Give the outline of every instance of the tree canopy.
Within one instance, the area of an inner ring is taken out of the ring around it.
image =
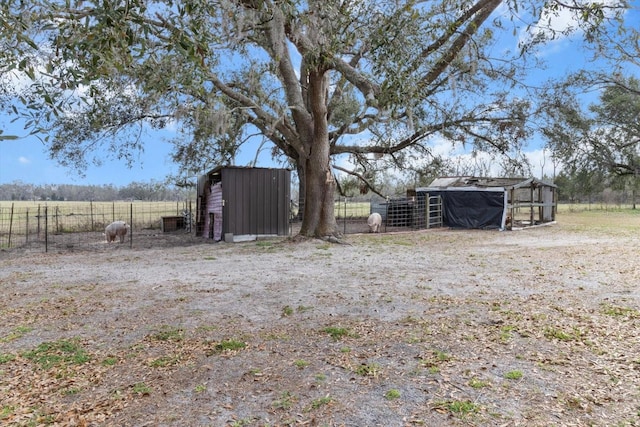
[[[141,131],[172,125],[179,129],[174,158],[183,165],[186,176],[203,171],[203,163],[230,163],[240,146],[254,134],[273,145],[274,154],[290,161],[299,173],[305,207],[301,234],[321,236],[337,233],[333,216],[334,166],[360,177],[384,164],[402,168],[424,168],[441,159],[430,150],[433,137],[514,159],[527,135],[526,121],[531,101],[513,91],[527,70],[523,60],[529,47],[554,35],[552,30],[540,32],[519,49],[508,51],[495,45],[498,33],[518,30],[514,17],[542,26],[546,18],[561,9],[574,13],[588,36],[600,32],[602,21],[624,11],[624,5],[488,0],[419,1],[219,0],[212,1],[134,0],[6,0],[0,7],[2,46],[0,72],[21,71],[34,81],[21,96],[28,127],[43,133],[52,155],[65,165],[82,168],[97,144],[106,144],[113,155],[132,163],[132,153],[142,148]],[[348,155],[361,171],[336,164]]]
[[[568,174],[579,178],[583,183],[596,182],[601,185],[606,182],[614,186],[629,186],[635,196],[640,186],[640,81],[633,76],[625,77],[618,74],[606,77],[575,76],[563,86],[557,87],[546,106],[547,124],[543,133],[554,156],[562,161]],[[590,88],[595,85],[600,91],[597,102],[584,103],[578,95],[580,91],[576,90],[576,86],[585,85]],[[585,177],[596,177],[595,181]]]

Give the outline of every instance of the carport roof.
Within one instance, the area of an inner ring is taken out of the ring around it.
[[[555,185],[543,182],[534,178],[530,178],[518,177],[514,178],[500,177],[496,178],[488,177],[458,176],[454,177],[440,177],[435,179],[427,188],[446,188],[469,187],[490,188],[494,187],[507,188],[514,188],[534,186],[539,186],[541,185],[555,187]]]

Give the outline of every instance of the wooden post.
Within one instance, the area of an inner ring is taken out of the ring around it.
[[[55,215],[54,213],[55,221],[55,233],[59,233],[60,232],[59,225],[59,208],[57,205],[55,208]]]
[[[516,189],[512,188],[510,189],[511,195],[511,210],[510,215],[511,213],[511,219],[510,224],[508,229],[513,231],[513,226],[515,219],[515,190]]]
[[[45,219],[44,224],[45,244],[45,252],[48,252],[48,207],[49,206],[45,205],[44,212],[44,217]]]
[[[343,229],[343,233],[346,234],[346,226],[347,208],[347,198],[345,195],[344,200],[344,212]]]
[[[534,189],[532,185],[530,188],[530,226],[533,226],[534,224],[534,203],[533,205],[534,199]]]
[[[133,238],[132,240],[133,232],[133,203],[131,203],[130,206],[130,219],[129,223],[130,227],[129,232],[130,248],[132,248],[132,244]]]
[[[14,207],[14,203],[12,203],[11,207],[9,225],[8,245],[9,248],[11,248],[12,227],[13,221]]]

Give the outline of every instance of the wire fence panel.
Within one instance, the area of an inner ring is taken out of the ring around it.
[[[197,238],[195,219],[196,203],[191,201],[171,202],[136,202],[57,202],[53,203],[21,202],[10,202],[0,203],[0,250],[23,248],[34,251],[102,250],[107,245],[118,245],[122,247],[149,247],[200,242]],[[334,209],[338,230],[344,234],[364,233],[371,232],[367,220],[370,214],[376,212],[382,216],[382,225],[378,231],[385,232],[427,228],[441,225],[441,208],[438,201],[422,198],[391,198],[374,201],[360,198],[343,198],[335,199]],[[129,226],[122,245],[119,236],[109,244],[105,235],[105,228],[115,221],[123,221]],[[300,218],[298,205],[292,202],[291,223],[299,222]]]
[[[135,235],[153,234],[162,229],[163,218],[168,217],[192,218],[192,209],[194,205],[190,201],[174,202],[60,202],[43,204],[30,202],[16,202],[0,204],[0,249],[8,249],[26,246],[35,250],[41,249],[45,252],[53,248],[63,250],[83,247],[91,248],[104,243],[108,243],[105,234],[105,228],[114,221],[123,221],[129,226],[125,241],[131,247]],[[191,222],[189,218],[187,226],[181,227],[186,233],[191,231]],[[115,242],[120,242],[119,237]]]
[[[339,197],[334,202],[334,209],[338,230],[344,234],[366,233],[371,231],[367,221],[370,214],[377,213],[382,217],[382,225],[377,232],[403,231],[438,227],[442,225],[442,214],[441,201],[439,197],[430,197],[426,195],[422,197],[402,197],[382,199],[367,199],[356,197]],[[299,220],[296,214],[297,210],[292,209],[292,219]]]

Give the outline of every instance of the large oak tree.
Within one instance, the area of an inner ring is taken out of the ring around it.
[[[337,234],[333,205],[336,184],[332,168],[335,158],[349,156],[365,170],[373,160],[382,158],[402,168],[433,157],[429,143],[434,136],[502,155],[516,152],[524,137],[529,101],[512,93],[525,71],[520,53],[498,49],[495,39],[502,29],[519,30],[511,20],[525,16],[532,24],[563,7],[578,14],[582,22],[600,24],[605,16],[599,4],[528,2],[493,0],[455,0],[428,2],[408,0],[306,0],[99,0],[5,0],[0,8],[1,34],[0,72],[24,72],[35,81],[21,97],[29,125],[35,132],[46,130],[50,153],[64,164],[82,168],[97,144],[105,144],[115,156],[133,162],[135,150],[141,148],[140,132],[149,126],[161,128],[174,122],[188,137],[176,142],[176,160],[197,170],[201,165],[198,160],[230,161],[245,140],[255,133],[271,143],[276,153],[290,159],[299,172],[305,205],[301,235],[324,236]]]

